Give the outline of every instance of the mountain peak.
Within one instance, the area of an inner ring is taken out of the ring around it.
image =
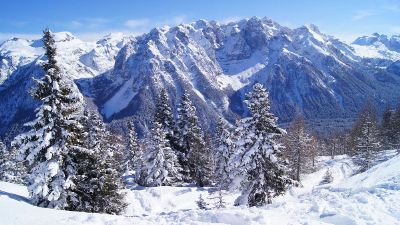
[[[55,41],[58,42],[68,42],[73,40],[77,40],[79,39],[72,34],[72,33],[65,31],[61,32],[55,32],[53,33]]]
[[[315,32],[319,34],[321,34],[320,30],[319,30],[318,26],[317,26],[314,24],[305,24],[304,27],[311,31]]]

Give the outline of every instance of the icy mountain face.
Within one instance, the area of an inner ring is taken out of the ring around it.
[[[348,118],[354,118],[367,99],[372,98],[378,106],[396,102],[400,94],[400,79],[398,65],[393,58],[382,54],[377,58],[367,58],[358,52],[354,46],[366,47],[358,44],[348,45],[330,36],[323,34],[315,25],[308,25],[295,29],[290,29],[270,20],[254,17],[227,24],[201,20],[190,24],[184,24],[174,27],[155,28],[151,32],[135,38],[127,38],[120,34],[113,34],[95,43],[84,42],[66,32],[56,34],[60,63],[66,74],[76,79],[82,93],[93,100],[106,120],[118,123],[128,117],[134,118],[139,132],[143,134],[148,130],[155,106],[155,99],[162,87],[166,89],[171,100],[171,104],[176,108],[183,90],[188,90],[195,105],[202,125],[205,130],[212,128],[220,115],[233,122],[236,118],[248,114],[243,102],[245,95],[254,83],[259,82],[267,87],[272,101],[272,109],[278,116],[281,122],[290,121],[296,110],[302,111],[309,120]],[[30,41],[19,39],[13,39],[1,45],[1,76],[4,81],[0,86],[0,135],[11,129],[14,124],[19,124],[31,114],[35,105],[27,92],[32,85],[31,76],[40,76],[41,71],[38,67],[43,53],[40,46],[40,41]]]
[[[365,36],[357,38],[352,44],[356,52],[360,55],[367,58],[375,58],[395,60],[400,60],[400,35],[394,35],[390,37],[376,33],[375,33],[370,36]]]
[[[127,37],[120,33],[111,34],[96,42],[85,42],[80,40],[68,32],[60,32],[54,34],[54,36],[58,50],[58,55],[59,61],[65,72],[75,79],[86,77],[92,77],[105,72],[112,68],[114,64],[115,57],[124,44],[128,43],[133,38]],[[0,85],[18,68],[31,63],[42,58],[44,53],[43,46],[41,40],[27,40],[18,38],[14,38],[4,42],[0,46]]]
[[[272,108],[282,121],[289,121],[297,110],[302,111],[308,119],[353,118],[368,98],[372,98],[379,106],[394,101],[400,94],[400,77],[385,68],[379,68],[372,62],[366,62],[352,47],[332,37],[322,34],[315,25],[309,25],[294,29],[284,27],[268,19],[254,18],[224,25],[201,20],[194,23],[154,29],[149,33],[137,38],[135,42],[128,43],[118,54],[113,71],[94,79],[87,94],[95,98],[100,110],[107,120],[116,120],[131,116],[137,119],[137,125],[145,131],[151,119],[148,115],[154,110],[154,100],[162,87],[168,91],[173,105],[177,105],[183,88],[189,91],[196,106],[202,123],[206,126],[214,124],[216,117],[222,114],[233,122],[236,115],[242,116],[248,114],[243,103],[244,96],[256,81],[266,85],[273,103]],[[385,63],[393,62],[384,58]]]
[[[0,45],[0,135],[10,131],[12,136],[14,132],[19,133],[22,123],[32,118],[33,114],[33,110],[38,104],[30,97],[28,92],[31,88],[33,84],[31,77],[39,78],[43,75],[40,66],[42,62],[44,52],[41,40],[28,40],[15,38],[7,41]],[[112,69],[117,54],[124,45],[133,39],[119,34],[112,34],[97,42],[85,42],[80,40],[68,32],[60,32],[54,34],[57,48],[58,48],[57,55],[62,71],[73,79],[93,77],[106,72]]]

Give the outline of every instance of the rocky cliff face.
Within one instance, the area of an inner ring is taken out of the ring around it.
[[[176,109],[182,90],[188,90],[195,105],[204,129],[212,128],[220,115],[231,121],[238,117],[246,115],[247,111],[243,104],[244,95],[256,81],[265,85],[269,91],[272,102],[272,108],[282,122],[290,121],[296,110],[303,112],[307,119],[324,119],[353,118],[369,97],[379,106],[396,102],[400,94],[400,78],[395,54],[389,55],[382,54],[378,57],[367,55],[358,49],[366,47],[359,40],[350,46],[333,37],[321,33],[315,25],[309,25],[294,29],[286,28],[271,20],[255,17],[227,24],[221,24],[202,20],[189,24],[184,24],[174,27],[155,28],[148,33],[136,38],[107,38],[96,43],[76,45],[90,47],[71,48],[71,56],[61,61],[67,73],[76,79],[83,94],[95,102],[106,121],[116,122],[133,117],[140,132],[145,133],[148,128],[156,97],[162,88],[166,89],[171,99],[171,103]],[[16,66],[14,71],[3,77],[8,77],[0,88],[8,93],[18,89],[18,93],[25,91],[30,84],[29,77],[37,62]],[[18,108],[28,111],[25,103],[5,104],[0,100],[0,108],[6,110]],[[3,126],[9,127],[13,122],[3,119],[5,114],[0,112]],[[26,82],[25,86],[12,81],[14,76]],[[69,52],[60,47],[59,52]]]

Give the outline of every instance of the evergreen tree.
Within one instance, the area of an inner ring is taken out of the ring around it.
[[[277,119],[270,111],[270,102],[268,98],[268,93],[261,84],[255,84],[252,91],[246,95],[247,99],[245,102],[253,116],[240,120],[236,132],[239,137],[237,144],[238,148],[231,158],[230,163],[233,167],[231,174],[234,176],[232,180],[240,180],[240,188],[242,191],[241,195],[235,200],[235,205],[261,206],[267,203],[271,203],[273,197],[283,194],[286,190],[288,185],[292,183],[291,179],[288,177],[285,162],[282,158],[281,153],[281,146],[276,139],[286,132],[275,124]]]
[[[173,113],[171,108],[170,105],[170,101],[168,97],[168,95],[165,89],[162,89],[158,98],[156,102],[156,108],[154,118],[155,118],[155,122],[159,123],[162,125],[162,129],[169,135],[173,135],[174,133],[174,129],[175,125],[173,117]]]
[[[12,145],[19,149],[19,152],[29,164],[29,185],[28,190],[34,204],[39,206],[60,209],[67,208],[71,202],[73,202],[76,195],[72,190],[74,186],[73,179],[76,173],[75,169],[76,167],[72,152],[82,150],[83,136],[82,126],[80,123],[82,103],[82,98],[79,94],[76,87],[72,81],[63,76],[57,64],[55,42],[50,31],[47,28],[44,32],[43,39],[47,62],[42,67],[45,72],[44,77],[40,80],[35,80],[37,84],[31,93],[35,99],[41,101],[41,106],[36,109],[36,119],[26,124],[31,129],[26,133],[22,134],[17,137]]]
[[[128,140],[126,154],[126,158],[125,162],[127,171],[128,170],[136,170],[138,166],[135,164],[139,161],[138,157],[141,153],[141,147],[138,141],[137,136],[133,123],[129,122],[127,123],[128,133]]]
[[[8,150],[6,146],[0,141],[0,180],[2,181],[15,183],[20,184],[24,183],[25,175],[26,172],[23,163],[19,160],[17,158],[17,152],[15,148]]]
[[[397,149],[399,154],[400,152],[400,101],[394,113],[393,114],[392,122],[393,134],[393,147]]]
[[[284,138],[285,149],[284,152],[289,162],[289,167],[291,171],[292,176],[296,181],[300,181],[300,174],[306,172],[312,168],[312,156],[313,140],[311,136],[307,133],[304,122],[303,118],[300,116],[296,116],[291,125],[289,129],[288,133]]]
[[[318,156],[319,150],[321,147],[321,146],[318,140],[316,135],[315,134],[311,136],[311,140],[309,152],[311,160],[311,168],[314,172],[316,168],[315,161],[316,157]]]
[[[24,164],[18,158],[17,150],[15,148],[11,148],[11,150],[8,150],[6,146],[0,141],[0,179],[1,181],[10,182],[18,184],[22,184],[25,183],[26,177],[26,169]]]
[[[332,175],[329,169],[328,168],[325,174],[322,179],[321,183],[319,184],[325,184],[332,183],[333,179]]]
[[[372,167],[375,160],[377,151],[379,151],[381,147],[381,137],[379,134],[379,129],[377,121],[376,111],[371,102],[368,102],[360,114],[358,119],[353,129],[353,141],[355,144],[355,153],[356,151],[355,163],[359,165],[361,172]]]
[[[85,121],[86,132],[85,143],[87,151],[81,151],[76,153],[76,158],[79,159],[77,169],[75,180],[76,185],[74,190],[77,194],[77,200],[67,209],[73,210],[97,213],[119,214],[125,209],[126,205],[124,201],[124,195],[119,191],[122,187],[122,181],[118,170],[118,166],[113,150],[108,142],[112,136],[106,128],[98,115],[94,112],[85,111],[87,116]]]
[[[11,166],[10,163],[10,154],[8,150],[4,144],[0,141],[0,180],[2,181],[9,182],[11,178],[10,172],[9,170]]]
[[[196,202],[197,205],[199,209],[203,210],[207,210],[208,209],[208,205],[202,196],[202,193],[201,195],[200,193],[199,198]]]
[[[384,112],[381,127],[381,131],[382,144],[385,149],[391,149],[395,147],[397,142],[396,137],[396,132],[394,118],[394,111],[392,110],[388,107],[387,106]]]
[[[211,180],[212,172],[210,169],[210,164],[208,152],[205,143],[203,135],[199,126],[198,125],[198,118],[196,114],[196,110],[191,101],[187,92],[185,92],[182,97],[180,105],[178,109],[178,126],[180,133],[180,144],[182,151],[179,158],[180,164],[182,165],[184,178],[185,181],[194,181],[197,185],[202,186],[210,184]]]
[[[232,136],[233,134],[232,129],[229,125],[223,118],[220,118],[217,125],[216,135],[217,139],[216,143],[217,147],[215,153],[216,165],[216,169],[215,173],[217,182],[221,188],[225,188],[229,183],[229,160],[234,150],[234,141]]]
[[[215,206],[217,208],[224,208],[226,207],[226,203],[223,198],[222,190],[220,189],[218,192],[218,200]]]
[[[212,193],[212,197],[209,197],[209,199],[213,201],[214,208],[220,209],[221,208],[225,208],[226,206],[226,202],[224,200],[222,190],[223,189],[219,188],[218,191]],[[216,194],[217,196],[214,195]]]
[[[154,121],[150,142],[143,157],[143,161],[141,170],[138,181],[140,185],[145,186],[155,186],[170,185],[180,181],[181,179],[180,169],[178,161],[174,151],[168,146],[168,142],[166,139],[166,134],[162,127],[160,123]]]

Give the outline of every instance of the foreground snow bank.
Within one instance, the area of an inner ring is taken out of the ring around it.
[[[29,204],[25,187],[0,181],[0,224],[36,225],[51,224],[63,225],[84,224],[106,224],[110,225],[139,224],[286,224],[342,224],[346,225],[361,224],[400,224],[400,156],[396,156],[389,160],[379,164],[362,174],[351,176],[355,167],[347,156],[339,156],[334,159],[327,157],[319,157],[319,170],[304,177],[303,188],[292,188],[286,195],[275,199],[273,204],[261,208],[229,207],[224,209],[198,210],[195,202],[200,194],[207,199],[212,189],[208,188],[184,187],[167,187],[147,188],[133,187],[132,190],[127,190],[127,199],[129,206],[125,216],[117,216],[72,212],[39,208]],[[333,183],[325,185],[318,185],[328,168],[332,172]],[[223,198],[231,206],[237,194],[228,194]],[[208,199],[209,204],[213,201]]]

